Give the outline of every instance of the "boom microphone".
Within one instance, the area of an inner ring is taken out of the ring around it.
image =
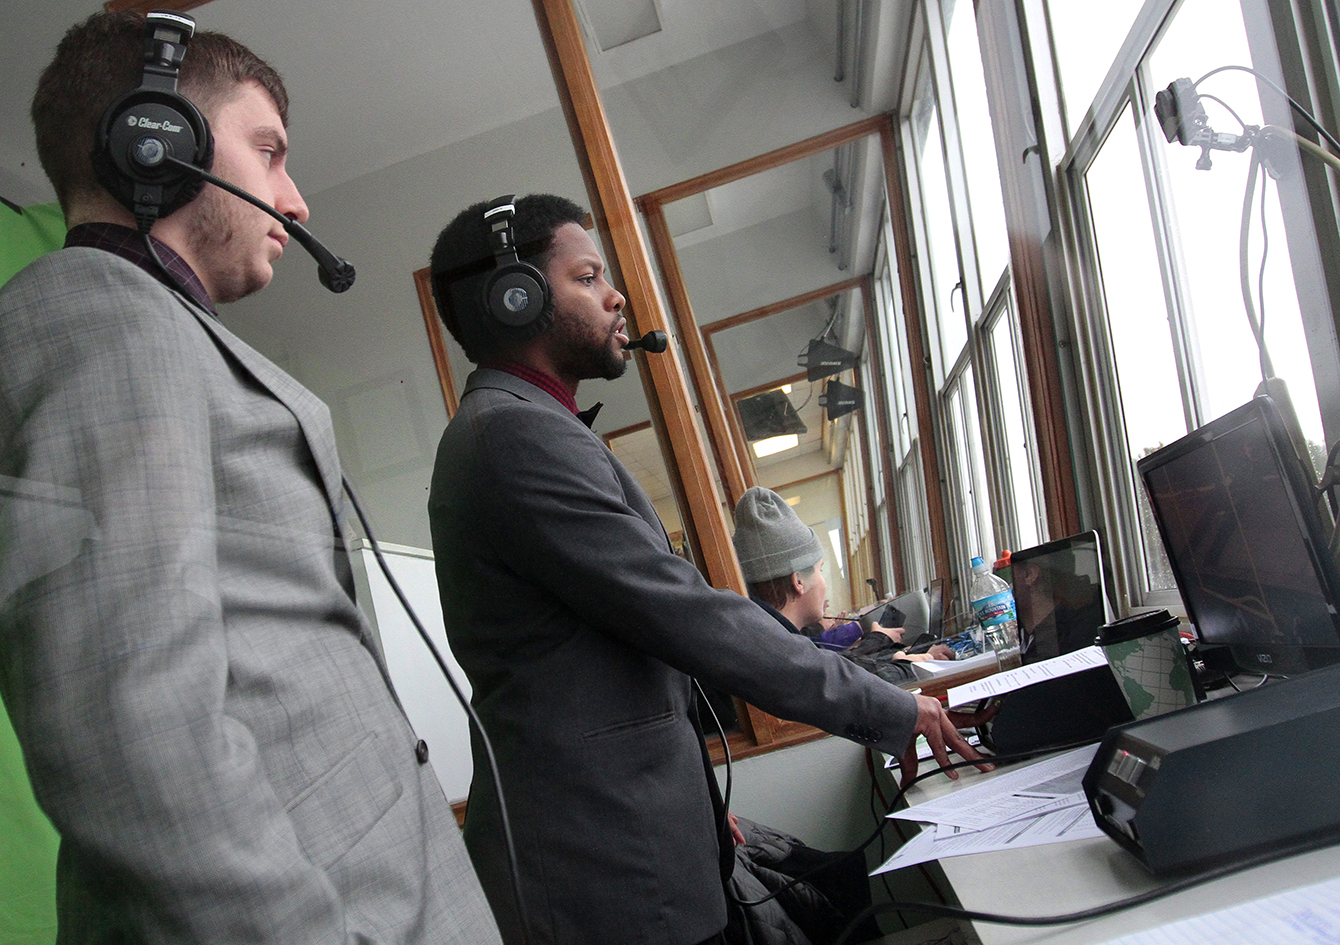
[[[270,215],[282,224],[286,232],[302,246],[317,262],[319,279],[322,285],[334,293],[345,292],[355,282],[355,270],[351,264],[332,253],[299,222],[281,214],[275,209],[242,189],[194,165],[169,155],[163,155],[163,161],[186,171],[238,197]]]
[[[668,337],[665,331],[657,330],[652,330],[639,338],[631,341],[624,346],[624,350],[630,350],[640,348],[649,353],[662,353],[668,348]]]

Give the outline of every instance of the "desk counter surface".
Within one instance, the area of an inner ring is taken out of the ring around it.
[[[1009,915],[1042,916],[1068,913],[1102,905],[1150,890],[1161,884],[1131,855],[1106,837],[942,859],[939,863],[961,904],[968,909]],[[1044,943],[1048,945],[1091,945],[1303,886],[1340,875],[1340,847],[1334,846],[1248,870],[1098,919],[1062,926],[1011,926],[977,921],[972,924],[984,945],[1013,945],[1017,943]],[[914,806],[994,775],[965,769],[956,783],[943,776],[932,777],[908,790],[907,800]]]

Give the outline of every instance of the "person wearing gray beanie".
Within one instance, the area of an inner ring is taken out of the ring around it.
[[[816,636],[805,628],[820,625],[826,605],[827,584],[822,572],[823,550],[812,529],[801,521],[789,504],[777,493],[762,487],[752,487],[742,497],[735,510],[736,529],[733,540],[750,598],[772,616],[789,632],[810,636],[819,647],[841,650],[861,638],[860,624],[843,625],[842,632],[823,631]]]
[[[776,491],[752,486],[741,499],[735,510],[736,529],[733,541],[751,599],[777,620],[785,630],[810,637],[819,648],[835,650],[869,671],[895,684],[916,678],[910,662],[931,658],[952,659],[952,652],[943,646],[931,656],[907,653],[902,641],[904,615],[895,608],[885,608],[880,614],[891,626],[872,621],[868,635],[858,621],[822,627],[827,586],[822,570],[823,550],[812,529],[804,524],[792,508]]]
[[[773,490],[755,486],[747,491],[736,506],[734,544],[746,584],[754,584],[800,572],[806,572],[822,559],[822,548],[812,529],[803,524],[791,506]]]

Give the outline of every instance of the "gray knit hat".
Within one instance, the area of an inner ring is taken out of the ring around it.
[[[792,508],[776,492],[760,487],[752,487],[742,497],[734,512],[736,528],[733,540],[745,582],[752,584],[805,571],[815,565],[822,557],[822,549],[812,529],[803,524]]]

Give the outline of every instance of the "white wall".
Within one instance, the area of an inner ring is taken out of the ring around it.
[[[359,602],[375,628],[396,693],[415,732],[429,745],[429,761],[449,801],[466,799],[473,772],[467,715],[429,649],[394,593],[369,547],[357,548],[352,558]],[[468,700],[473,690],[447,644],[431,552],[391,544],[381,548],[385,560],[464,698]]]
[[[832,737],[732,763],[732,812],[791,834],[820,850],[849,850],[868,836],[876,824],[868,809],[869,781],[862,747],[844,739]],[[717,778],[724,791],[727,782],[725,765],[716,767]]]

